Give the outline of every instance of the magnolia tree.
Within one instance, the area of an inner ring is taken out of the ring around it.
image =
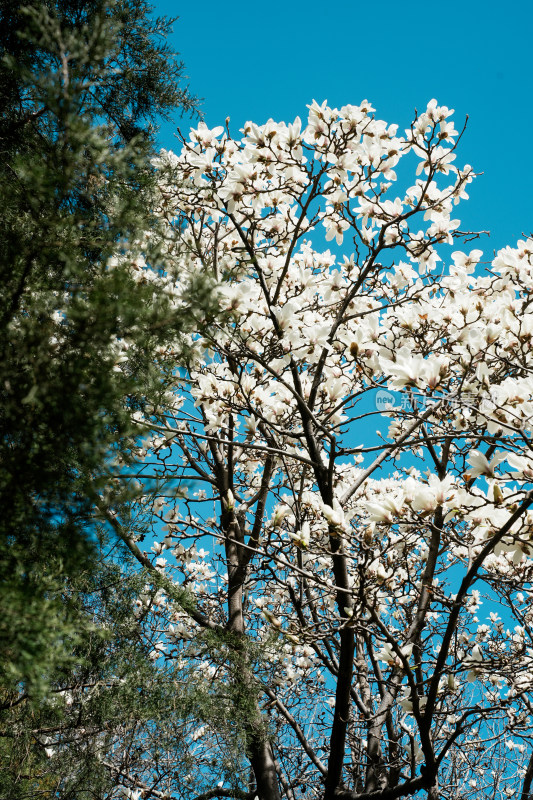
[[[459,230],[456,209],[474,175],[470,166],[455,166],[458,135],[448,109],[432,101],[404,133],[375,117],[370,103],[336,109],[312,103],[307,122],[246,124],[239,140],[222,128],[193,130],[179,153],[161,152],[159,218],[166,229],[167,265],[211,273],[219,283],[227,313],[214,338],[197,340],[187,371],[169,370],[163,397],[136,418],[144,436],[136,479],[145,475],[146,490],[134,513],[156,537],[150,553],[123,527],[110,498],[99,506],[152,577],[137,605],[141,621],[149,605],[154,659],[193,660],[201,680],[219,680],[219,704],[242,744],[235,783],[224,781],[225,733],[207,724],[188,731],[197,767],[186,775],[159,774],[154,787],[164,797],[335,798],[346,800],[387,800],[407,796],[448,799],[529,797],[532,782],[533,598],[533,457],[531,442],[533,423],[533,239],[501,250],[488,268],[481,268],[482,251],[463,245],[474,237]],[[137,777],[121,774],[126,793],[135,794]],[[181,500],[171,487],[181,484]]]

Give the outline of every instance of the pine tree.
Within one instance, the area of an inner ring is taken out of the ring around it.
[[[226,763],[227,778],[239,759],[238,738],[229,726],[230,702],[223,703],[224,688],[218,680],[194,674],[194,667],[163,656],[144,635],[154,608],[160,603],[160,597],[126,559],[120,564],[114,563],[108,552],[101,560],[99,571],[79,572],[70,582],[64,598],[79,614],[91,619],[92,626],[85,626],[74,647],[71,664],[59,663],[50,676],[49,689],[39,701],[15,688],[2,691],[0,706],[0,800],[22,800],[41,797],[59,800],[105,800],[123,796],[119,787],[132,791],[134,797],[187,796],[187,776],[195,772],[194,734],[205,721],[217,731],[220,760]],[[143,595],[146,604],[141,614],[134,600]]]
[[[132,440],[131,412],[158,393],[162,350],[171,342],[176,352],[193,318],[207,314],[213,303],[208,285],[200,280],[188,304],[177,310],[168,295],[144,279],[143,263],[161,272],[161,243],[149,212],[153,180],[150,158],[155,149],[155,120],[176,110],[194,111],[197,102],[183,86],[183,67],[164,39],[172,21],[153,18],[147,2],[120,0],[116,3],[57,0],[20,7],[19,2],[4,0],[0,7],[0,192],[5,201],[0,226],[0,581],[1,592],[0,641],[2,673],[8,687],[22,682],[37,694],[46,688],[48,676],[72,654],[83,618],[64,598],[68,581],[89,565],[99,570],[90,497],[109,488],[114,470],[110,454],[120,455]],[[127,339],[134,366],[124,373],[119,367],[121,344]]]

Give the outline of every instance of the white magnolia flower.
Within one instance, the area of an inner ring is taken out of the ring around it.
[[[374,522],[380,522],[393,523],[400,514],[404,503],[404,496],[398,498],[388,497],[382,499],[378,502],[368,502],[365,504],[367,512],[369,513],[369,521]]]
[[[309,547],[310,535],[310,526],[308,521],[304,521],[300,529],[294,532],[289,532],[289,535],[298,546],[305,548]]]
[[[507,458],[507,454],[503,453],[496,453],[492,458],[490,462],[482,452],[477,450],[472,450],[467,459],[467,460],[471,467],[468,471],[468,473],[472,479],[482,475],[486,477],[494,478],[496,467]]]
[[[410,503],[412,509],[421,513],[428,513],[433,511],[440,506],[444,506],[448,503],[453,500],[454,495],[453,486],[453,476],[448,475],[442,481],[435,475],[430,475],[428,481],[428,485],[418,484]]]
[[[467,660],[476,661],[474,662],[481,663],[483,660],[483,655],[480,646],[475,644],[470,651],[469,656]]]
[[[397,352],[395,361],[385,358],[380,358],[380,364],[385,374],[393,378],[387,382],[390,388],[400,390],[404,388],[416,386],[420,388],[428,387],[433,389],[438,386],[447,371],[447,359],[441,356],[434,356],[427,358],[413,353],[407,348],[403,348]]]
[[[206,726],[202,725],[194,731],[191,735],[191,739],[195,742],[199,739],[205,734],[206,730]]]
[[[377,653],[377,658],[390,666],[404,667],[403,662],[399,654],[396,653],[390,643],[386,642],[383,646],[382,650]],[[400,651],[404,658],[404,659],[408,661],[412,653],[413,648],[413,644],[411,643],[401,647]]]
[[[527,456],[520,456],[514,453],[506,454],[506,460],[516,471],[510,473],[511,477],[515,479],[525,479],[529,481],[533,480],[533,459]]]
[[[322,512],[327,521],[333,526],[341,529],[344,528],[345,522],[345,518],[344,511],[336,499],[333,500],[333,508],[326,504],[322,505]]]
[[[483,255],[483,251],[474,248],[468,255],[460,251],[456,251],[451,254],[455,264],[465,270],[467,274],[473,273],[477,264]]]
[[[276,507],[272,516],[272,527],[278,527],[285,518],[292,513],[290,507],[287,505],[281,505]]]

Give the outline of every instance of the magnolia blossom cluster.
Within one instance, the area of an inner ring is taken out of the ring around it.
[[[136,419],[153,434],[143,445],[146,472],[155,473],[162,492],[146,496],[139,514],[153,522],[153,566],[163,577],[192,594],[193,605],[159,604],[161,653],[180,659],[185,651],[203,668],[236,681],[226,630],[246,641],[250,656],[240,679],[255,687],[257,721],[266,702],[278,762],[319,797],[322,785],[351,788],[354,798],[405,783],[405,796],[425,787],[415,781],[422,763],[431,788],[440,779],[455,796],[478,798],[484,779],[475,755],[484,736],[521,747],[533,685],[533,512],[531,502],[533,405],[533,239],[501,250],[486,270],[481,249],[460,246],[459,220],[454,217],[474,172],[455,163],[458,137],[449,109],[432,101],[405,132],[376,118],[369,102],[337,109],[312,103],[306,122],[247,124],[236,140],[223,128],[193,130],[177,154],[163,151],[156,164],[160,174],[158,214],[164,233],[169,276],[205,271],[219,282],[223,315],[209,333],[195,339],[189,366],[169,377],[163,400]],[[191,655],[190,642],[218,633],[229,649],[227,663],[215,662],[206,645]],[[500,796],[516,789],[524,774],[503,769],[497,776]],[[402,407],[377,409],[376,391],[402,392]],[[179,502],[165,488],[174,481],[189,483]],[[250,745],[251,764],[263,757]],[[340,761],[329,745],[343,746]],[[412,169],[413,183],[399,180]]]

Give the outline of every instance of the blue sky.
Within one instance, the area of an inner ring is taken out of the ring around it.
[[[336,106],[368,99],[376,109],[376,116],[404,128],[410,122],[414,108],[423,109],[431,97],[456,110],[454,119],[461,124],[468,113],[469,123],[458,153],[457,164],[470,163],[481,175],[470,189],[470,200],[460,206],[461,229],[490,230],[492,235],[479,243],[487,254],[533,231],[533,111],[533,3],[525,0],[418,3],[401,1],[320,3],[315,0],[302,3],[273,0],[265,4],[235,0],[201,0],[186,4],[160,0],[154,4],[156,14],[179,15],[171,41],[184,60],[192,91],[203,98],[202,110],[208,125],[222,124],[228,115],[234,136],[247,119],[260,123],[270,118],[287,121],[307,113],[306,105],[314,99]],[[177,118],[175,125],[164,125],[159,138],[163,147],[174,147],[173,128],[190,126],[190,120]]]

